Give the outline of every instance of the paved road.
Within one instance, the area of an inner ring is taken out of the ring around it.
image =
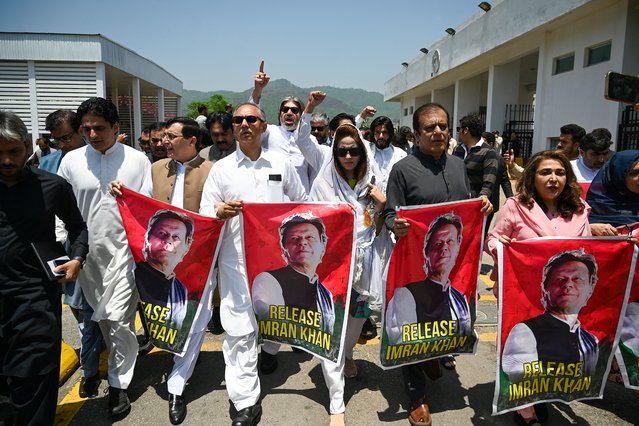
[[[429,391],[434,425],[455,425],[512,424],[512,415],[491,416],[491,412],[495,375],[495,349],[497,309],[496,301],[490,297],[490,282],[485,276],[479,284],[478,329],[481,339],[476,356],[459,356],[456,372],[444,371],[444,377],[432,383]],[[262,387],[264,414],[260,425],[328,424],[328,397],[319,363],[309,355],[283,348],[279,356],[280,367],[275,374],[262,377]],[[409,425],[406,418],[407,400],[403,391],[403,381],[399,370],[382,370],[377,362],[379,347],[374,340],[356,347],[355,357],[359,370],[359,376],[346,382],[347,425]],[[188,403],[187,425],[230,425],[230,406],[224,383],[224,365],[221,349],[222,336],[207,334],[200,361],[185,392]],[[127,425],[169,424],[166,384],[166,373],[171,369],[171,355],[158,351],[139,358],[133,382],[129,392],[133,405],[130,414],[115,423]],[[603,400],[568,405],[552,404],[549,425],[588,424],[639,424],[639,395],[619,385],[608,383]],[[96,426],[112,424],[106,413],[107,395],[84,401],[77,397],[79,374],[77,371],[60,389],[58,425],[89,425]],[[64,334],[74,347],[78,345],[72,317],[65,311]],[[103,380],[101,390],[107,386]]]

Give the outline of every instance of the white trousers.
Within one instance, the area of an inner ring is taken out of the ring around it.
[[[366,318],[355,318],[349,315],[347,322],[343,354],[341,358],[337,364],[321,359],[320,360],[325,382],[329,392],[330,405],[329,408],[330,414],[337,414],[345,412],[344,395],[345,380],[344,379],[344,367],[345,357],[352,359],[354,347],[358,340],[361,333],[361,330]],[[269,341],[265,341],[262,346],[262,350],[272,355],[277,355],[281,344]]]
[[[346,330],[344,342],[344,351],[345,357],[349,359],[353,359],[353,351],[356,344],[359,339],[363,325],[368,318],[356,318],[350,315],[348,315],[347,325]]]
[[[139,349],[135,329],[135,309],[131,309],[132,313],[120,321],[104,320],[97,321],[101,331],[109,353],[108,360],[108,382],[110,386],[121,389],[128,389],[133,375]]]
[[[167,383],[167,389],[169,393],[176,395],[182,395],[187,382],[194,370],[202,345],[205,335],[206,327],[212,315],[211,303],[212,285],[207,285],[201,301],[201,309],[195,318],[193,324],[193,332],[188,343],[186,351],[183,356],[174,356],[174,362],[173,367],[168,376]]]
[[[225,378],[227,390],[230,399],[233,403],[236,410],[238,411],[256,404],[259,399],[261,391],[257,367],[258,358],[256,333],[252,333],[244,336],[232,336],[227,333],[223,343],[223,353],[226,367],[225,370]]]

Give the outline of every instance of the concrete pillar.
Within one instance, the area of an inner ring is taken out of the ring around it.
[[[463,80],[458,80],[455,85],[455,112],[453,120],[452,127],[456,127],[462,117],[470,113],[478,113],[479,111],[481,93],[480,92],[480,81],[479,77],[472,77],[474,78]]]
[[[455,112],[455,85],[452,85],[442,89],[437,89],[433,90],[432,95],[432,101],[440,104],[448,111],[450,119],[453,120]],[[449,125],[454,127],[455,125],[453,121],[450,122]]]
[[[158,114],[158,121],[164,122],[165,120],[165,105],[164,92],[163,88],[158,88],[157,92]]]
[[[118,111],[119,114],[119,91],[117,86],[112,86],[111,89],[110,94],[112,102],[115,106]]]
[[[105,64],[99,61],[96,65],[96,96],[99,97],[106,98],[106,75]],[[113,101],[115,102],[117,106],[117,102]]]
[[[519,72],[520,65],[519,60],[502,65],[491,65],[489,69],[488,76],[487,110],[486,127],[488,131],[498,130],[503,132],[507,104],[517,104],[519,91]]]
[[[183,115],[182,110],[182,97],[180,96],[176,96],[176,114],[177,116],[181,116]]]
[[[137,78],[133,78],[132,81],[133,112],[133,124],[132,129],[134,134],[130,136],[135,143],[135,148],[140,149],[137,139],[141,133],[142,127],[141,101],[140,86],[140,80]]]
[[[27,61],[29,94],[30,102],[30,108],[29,112],[30,118],[30,129],[28,126],[28,129],[31,134],[33,149],[34,151],[36,148],[36,141],[39,136],[40,131],[39,127],[38,114],[37,89],[36,85],[35,62],[31,60]]]

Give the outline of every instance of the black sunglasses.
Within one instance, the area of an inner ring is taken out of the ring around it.
[[[242,124],[244,120],[246,120],[248,124],[255,124],[258,120],[260,121],[264,121],[259,117],[251,115],[247,115],[249,116],[234,116],[232,120],[234,124],[238,125]]]
[[[325,126],[311,126],[311,130],[314,131],[323,131],[325,128]]]
[[[293,107],[283,106],[280,111],[282,113],[292,112],[294,114],[299,114],[300,110],[298,107]]]
[[[350,154],[351,157],[357,157],[362,156],[363,152],[362,148],[356,147],[352,147],[354,148],[337,148],[337,153],[338,157],[346,157],[347,154]]]

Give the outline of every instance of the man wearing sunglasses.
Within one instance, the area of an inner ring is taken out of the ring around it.
[[[306,162],[297,145],[297,141],[299,136],[299,126],[304,108],[303,102],[298,98],[294,96],[288,96],[281,101],[279,109],[279,125],[269,124],[266,129],[262,137],[262,142],[264,147],[272,151],[278,152],[288,157],[293,164],[303,185],[306,192],[308,193],[317,172]],[[254,89],[249,100],[250,103],[254,103],[260,105],[262,92],[270,80],[270,76],[264,72],[264,61],[262,61],[259,70],[256,74],[254,84]],[[314,142],[316,142],[315,137],[311,136]]]
[[[269,202],[268,180],[274,176],[281,182],[283,194],[293,201],[305,201],[307,196],[299,177],[288,158],[273,150],[262,149],[262,137],[267,128],[266,118],[262,110],[255,103],[239,104],[233,116],[233,131],[239,147],[234,153],[219,160],[211,170],[206,181],[202,195],[200,214],[228,220],[223,233],[218,258],[221,304],[220,308],[222,324],[226,332],[223,349],[226,366],[225,378],[228,394],[237,412],[232,424],[236,426],[255,426],[261,417],[262,409],[260,403],[260,385],[257,368],[257,324],[250,300],[238,215],[242,210],[243,202]],[[310,127],[306,124],[301,130],[309,138]]]
[[[39,168],[53,173],[57,172],[61,161],[65,154],[73,150],[81,147],[85,145],[84,141],[80,132],[80,121],[78,120],[75,112],[70,110],[57,110],[47,116],[45,120],[45,129],[51,133],[51,140],[57,146],[58,150],[47,156],[41,158]]]
[[[311,117],[310,123],[311,127],[311,133],[316,139],[319,144],[331,146],[329,138],[329,120],[328,116],[324,113],[314,113]]]

